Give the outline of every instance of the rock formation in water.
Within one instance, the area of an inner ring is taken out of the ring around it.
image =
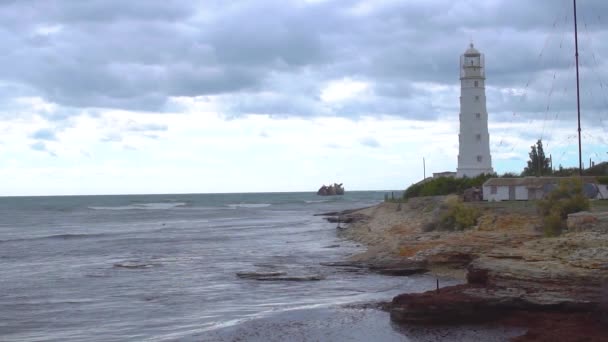
[[[317,195],[324,196],[344,195],[344,188],[342,183],[338,184],[339,183],[334,183],[333,185],[325,186],[327,185],[322,185],[322,187],[317,191]]]

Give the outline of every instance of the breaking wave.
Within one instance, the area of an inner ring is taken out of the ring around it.
[[[237,204],[228,204],[227,206],[231,208],[262,208],[271,206],[271,204],[265,203],[241,203]]]
[[[39,236],[26,238],[10,239],[4,240],[0,240],[0,243],[16,242],[20,241],[39,240],[44,240],[48,239],[55,240],[65,240],[80,239],[93,238],[106,236],[110,234],[99,233],[97,234],[62,234],[43,236]]]
[[[170,203],[137,203],[129,205],[123,206],[90,206],[87,208],[94,210],[163,210],[172,209],[178,207],[182,207],[188,204],[184,202],[172,202]]]

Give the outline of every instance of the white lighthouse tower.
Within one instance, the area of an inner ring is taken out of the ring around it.
[[[493,173],[489,144],[488,119],[485,92],[485,75],[484,56],[471,45],[460,58],[460,71],[461,89],[459,121],[460,125],[457,177],[474,177],[483,173]]]

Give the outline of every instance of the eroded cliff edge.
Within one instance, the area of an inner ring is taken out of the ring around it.
[[[566,333],[578,327],[586,330],[570,336],[573,340],[602,340],[608,337],[608,321],[604,321],[608,312],[608,216],[601,212],[607,208],[605,204],[594,206],[594,212],[580,216],[567,232],[556,238],[545,238],[540,229],[540,220],[531,202],[474,203],[482,213],[475,227],[461,231],[433,230],[433,223],[440,213],[446,197],[411,198],[407,203],[387,203],[342,215],[341,222],[352,220],[348,228],[341,232],[344,236],[366,244],[369,249],[364,253],[353,256],[351,262],[364,264],[372,267],[415,268],[423,267],[438,275],[456,276],[466,280],[466,284],[420,294],[405,294],[393,298],[390,317],[396,322],[411,324],[454,324],[486,322],[499,320],[530,328],[522,340],[546,340],[558,336],[562,340],[571,340]],[[564,320],[563,324],[548,324],[560,318]]]

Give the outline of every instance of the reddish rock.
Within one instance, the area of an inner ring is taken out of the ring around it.
[[[487,284],[488,278],[488,270],[484,269],[479,269],[469,268],[469,269],[466,276],[467,282],[470,284],[474,284],[483,285]]]
[[[419,324],[450,324],[473,323],[484,322],[496,318],[496,310],[492,309],[486,299],[472,297],[464,293],[464,290],[470,288],[468,284],[443,288],[438,291],[429,291],[424,293],[404,294],[398,296],[393,299],[390,311],[391,320],[398,323]]]
[[[522,290],[503,288],[493,288],[476,285],[466,284],[442,288],[438,291],[428,291],[423,293],[403,294],[396,297],[392,300],[391,317],[395,322],[435,324],[478,323],[503,317],[514,311],[523,310],[543,312],[599,312],[598,303],[573,301],[569,300],[541,302],[524,299]]]
[[[601,316],[594,312],[567,313],[553,312],[536,312],[518,311],[512,313],[497,323],[517,327],[523,327],[528,329],[526,333],[511,340],[514,342],[553,342],[557,341],[564,342],[576,341],[595,342],[603,342],[608,340],[608,326]]]

